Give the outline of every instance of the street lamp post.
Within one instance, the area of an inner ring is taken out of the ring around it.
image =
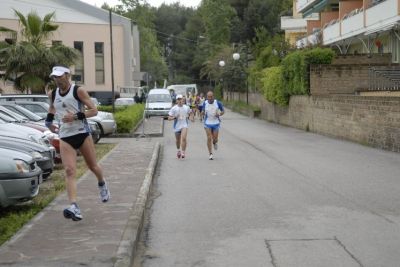
[[[225,61],[224,60],[220,60],[218,63],[218,64],[220,67],[224,67],[225,65]],[[221,88],[222,93],[223,95],[223,90],[224,90],[222,85]]]
[[[249,102],[248,99],[248,87],[247,74],[246,77],[246,102],[247,106]],[[234,53],[232,56],[233,60],[237,61],[238,60],[240,59],[240,54],[238,53]],[[247,60],[247,47],[246,49],[246,67],[248,63]]]

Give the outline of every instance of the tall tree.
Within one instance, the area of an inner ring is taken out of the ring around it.
[[[226,0],[203,0],[198,10],[201,17],[203,21],[205,29],[205,33],[210,43],[216,46],[220,45],[229,44],[231,36],[231,30],[232,20],[236,15],[235,10],[230,6]]]
[[[53,24],[54,12],[46,15],[43,19],[34,12],[30,12],[26,17],[18,11],[14,10],[19,20],[21,26],[21,30],[17,39],[7,43],[3,42],[0,47],[0,68],[6,71],[3,79],[13,81],[15,88],[22,91],[27,90],[39,93],[44,93],[46,87],[51,81],[48,76],[50,68],[57,64],[72,65],[78,57],[78,53],[75,49],[64,46],[60,44],[55,46],[49,47],[45,45],[52,33],[58,29],[58,25]],[[1,28],[0,31],[4,31],[13,32],[13,29]]]

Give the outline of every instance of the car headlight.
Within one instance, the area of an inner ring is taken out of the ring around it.
[[[16,168],[17,172],[22,173],[26,173],[30,171],[29,164],[28,165],[25,161],[17,159],[14,159],[16,166]]]

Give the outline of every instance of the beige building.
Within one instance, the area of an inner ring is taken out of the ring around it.
[[[113,54],[114,70],[114,89],[117,93],[121,87],[139,86],[141,77],[140,64],[139,34],[137,25],[129,19],[115,14],[112,15],[112,25],[113,53],[111,54],[111,37],[109,12],[77,0],[0,0],[0,26],[10,28],[18,31],[20,27],[14,9],[25,15],[34,10],[42,19],[47,14],[55,12],[55,21],[60,27],[50,39],[48,46],[58,42],[81,51],[82,58],[76,65],[71,67],[74,81],[83,86],[89,91],[112,91],[112,76],[111,59]],[[1,82],[0,86],[6,94],[13,91],[12,84]],[[11,38],[5,34],[0,34],[0,39]],[[49,65],[49,74],[52,67]]]

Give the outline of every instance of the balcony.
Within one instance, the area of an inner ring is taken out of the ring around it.
[[[339,20],[333,20],[324,27],[323,32],[323,45],[327,45],[333,43],[341,38],[340,31],[340,24]]]
[[[342,39],[343,39],[355,36],[364,32],[365,32],[364,23],[364,16],[363,9],[362,8],[354,10],[347,15],[345,15],[342,21],[341,28]]]
[[[366,10],[366,22],[367,34],[373,33],[379,31],[383,29],[391,26],[399,20],[399,5],[398,0],[384,0],[382,1],[372,1],[376,3]]]
[[[296,6],[297,12],[301,12],[300,13],[304,11],[305,9],[309,7],[316,2],[320,1],[318,0],[298,0],[296,4]]]
[[[295,18],[286,16],[282,16],[284,17],[281,17],[281,29],[284,30],[305,30],[307,26],[307,22],[305,19],[299,18]]]

